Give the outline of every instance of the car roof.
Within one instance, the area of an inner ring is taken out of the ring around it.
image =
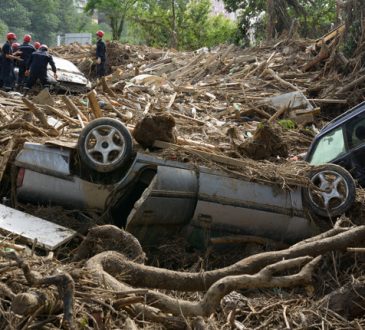
[[[317,136],[318,137],[322,136],[323,135],[346,122],[350,119],[361,113],[365,111],[365,101],[348,110],[334,119],[322,128],[320,132]]]

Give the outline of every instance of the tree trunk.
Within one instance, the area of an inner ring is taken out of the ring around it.
[[[171,0],[172,12],[172,22],[171,27],[172,25],[171,39],[170,44],[171,48],[177,48],[177,40],[176,23],[176,15],[175,4],[175,0]]]
[[[110,24],[112,31],[112,40],[120,40],[123,31],[124,23],[124,15],[123,17],[118,19],[119,18],[110,17]]]

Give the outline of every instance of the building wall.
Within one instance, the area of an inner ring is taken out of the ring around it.
[[[211,0],[212,2],[212,14],[215,15],[223,14],[224,16],[233,20],[236,20],[237,17],[235,13],[229,13],[225,10],[224,6],[224,2],[221,0]]]

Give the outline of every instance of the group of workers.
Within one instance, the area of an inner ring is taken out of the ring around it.
[[[57,69],[52,57],[48,52],[48,46],[37,42],[31,43],[32,39],[30,35],[26,34],[23,39],[23,44],[16,43],[17,37],[14,33],[10,32],[7,35],[7,40],[2,47],[0,54],[0,87],[6,91],[10,91],[14,89],[23,90],[26,94],[39,79],[43,87],[49,87],[47,76],[47,71],[48,63],[51,67],[57,81]],[[97,38],[96,53],[97,76],[101,77],[105,75],[106,47],[103,40],[104,32],[100,30],[95,33]],[[17,80],[14,70],[16,66],[18,69],[18,75]]]
[[[41,82],[46,88],[48,83],[47,78],[47,66],[50,64],[55,75],[57,78],[56,69],[52,56],[48,53],[48,49],[47,45],[41,45],[38,41],[31,45],[32,37],[28,34],[24,36],[22,45],[16,42],[17,37],[14,33],[10,32],[7,35],[7,40],[1,49],[0,70],[0,86],[6,91],[10,91],[15,88],[24,89],[25,92],[30,89],[39,78]],[[15,70],[14,72],[15,67],[18,67],[18,78],[16,79]]]

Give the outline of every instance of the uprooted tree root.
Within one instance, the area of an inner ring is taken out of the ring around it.
[[[322,256],[328,252],[342,251],[349,247],[361,244],[365,236],[365,226],[346,228],[337,226],[329,231],[296,244],[286,249],[261,253],[245,258],[230,266],[224,268],[196,273],[175,271],[144,265],[145,256],[137,240],[131,235],[116,227],[109,225],[93,228],[80,246],[75,258],[85,260],[83,271],[80,264],[72,264],[71,276],[63,267],[56,275],[41,276],[31,269],[33,263],[28,263],[25,258],[13,253],[2,255],[15,261],[11,261],[11,268],[17,267],[21,269],[30,289],[26,292],[22,289],[15,293],[12,288],[4,283],[0,287],[1,295],[11,302],[12,312],[21,315],[25,318],[22,324],[30,324],[39,315],[57,313],[63,310],[63,328],[71,329],[81,322],[80,315],[96,328],[103,328],[113,318],[123,323],[123,327],[135,328],[134,320],[161,324],[168,328],[184,329],[191,320],[193,328],[204,327],[208,317],[220,309],[221,303],[235,291],[246,289],[282,288],[310,286],[312,278],[319,267]],[[326,297],[317,305],[323,309],[333,306],[337,308],[333,315],[341,314],[341,308],[333,303],[334,297],[342,292]],[[184,299],[170,291],[161,292],[154,289],[171,290],[184,292],[201,291],[205,293],[193,299],[185,293]],[[232,307],[227,316],[227,321],[231,326],[240,321],[235,320],[236,308]],[[74,275],[76,269],[87,275],[87,279]],[[80,312],[80,306],[88,306],[88,311]],[[51,290],[50,285],[55,285],[57,290]],[[104,248],[113,250],[100,252]],[[263,315],[268,308],[262,310]],[[290,323],[286,318],[285,323]]]

